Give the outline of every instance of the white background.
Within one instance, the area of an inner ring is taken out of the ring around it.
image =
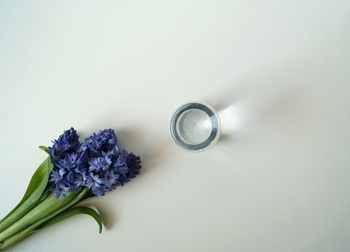
[[[142,174],[131,183],[100,198],[91,199],[87,203],[97,206],[105,217],[107,229],[99,236],[97,225],[87,216],[75,217],[34,235],[13,248],[14,252],[102,251],[209,252],[346,252],[350,251],[350,109],[350,2],[345,0],[322,1],[300,0],[280,1],[236,0],[218,1],[196,0],[160,1],[151,0],[105,1],[12,1],[0,1],[0,203],[0,216],[5,215],[20,199],[34,170],[46,156],[37,146],[47,145],[65,129],[74,126],[85,137],[94,131],[110,127],[117,130],[121,145],[141,155],[144,165]],[[224,135],[215,147],[200,153],[188,153],[173,144],[168,132],[170,118],[178,105],[193,100],[209,102],[220,112]]]

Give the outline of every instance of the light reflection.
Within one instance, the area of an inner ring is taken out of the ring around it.
[[[240,104],[234,103],[236,104],[231,104],[231,105],[218,111],[219,119],[220,117],[222,135],[232,135],[236,133],[241,129],[243,122],[242,106]]]

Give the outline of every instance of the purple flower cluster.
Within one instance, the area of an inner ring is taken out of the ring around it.
[[[64,195],[68,192],[75,191],[81,187],[88,187],[95,196],[102,196],[107,191],[109,191],[120,185],[124,184],[139,174],[141,167],[141,162],[140,157],[121,149],[118,145],[116,136],[114,130],[108,129],[95,133],[86,139],[84,143],[80,143],[79,138],[75,129],[72,128],[65,131],[58,139],[53,141],[53,145],[48,150],[54,165],[54,168],[50,176],[50,182],[53,182],[54,186],[52,190],[57,197]]]

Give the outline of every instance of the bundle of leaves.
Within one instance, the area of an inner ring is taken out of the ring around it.
[[[22,199],[12,211],[0,221],[0,250],[5,250],[33,233],[43,228],[56,223],[77,214],[87,214],[94,218],[99,225],[100,233],[102,230],[102,218],[96,210],[86,207],[75,207],[76,204],[89,197],[98,197],[115,188],[123,185],[140,173],[141,165],[140,157],[119,147],[114,130],[108,129],[93,134],[82,143],[79,140],[79,136],[74,128],[70,128],[56,139],[51,147],[40,146],[50,155],[39,167],[34,174]]]

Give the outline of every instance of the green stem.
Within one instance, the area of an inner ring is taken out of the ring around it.
[[[79,190],[76,192],[72,192],[62,198],[56,198],[52,193],[43,201],[23,217],[1,233],[0,234],[0,242],[4,243],[0,247],[1,250],[5,246],[6,240],[17,233],[23,231],[25,231],[27,227],[35,225],[43,220],[47,220],[47,218],[54,214],[52,217],[71,206],[71,205],[78,201],[85,196],[88,190],[84,189],[85,190]]]
[[[0,221],[0,232],[5,230],[28,213],[31,210],[38,205],[45,194],[44,192],[48,182],[49,174],[53,167],[49,157],[39,166],[39,167],[34,174],[22,199],[13,210],[2,219]]]
[[[72,201],[60,208],[48,215],[44,218],[38,221],[26,228],[20,232],[16,233],[16,234],[0,243],[0,250],[4,250],[8,248],[22,240],[32,234],[39,230],[37,229],[46,222],[54,217],[63,211],[74,205],[84,198],[86,195],[89,189],[85,189],[79,192],[76,198],[72,200]]]
[[[43,194],[36,202],[34,202],[30,205],[23,205],[14,211],[9,213],[6,219],[1,223],[0,234],[5,230],[15,223],[19,220],[34,208],[47,198],[51,192],[49,191],[48,191],[44,193]]]

